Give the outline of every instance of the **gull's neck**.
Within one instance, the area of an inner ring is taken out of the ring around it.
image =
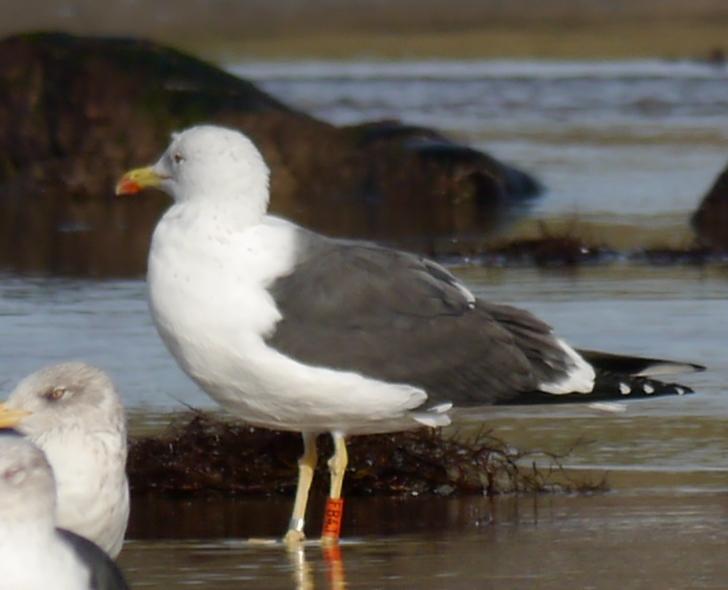
[[[235,190],[216,191],[212,190],[199,190],[192,194],[183,194],[176,197],[176,203],[173,209],[184,212],[185,217],[193,216],[222,228],[234,230],[240,230],[260,224],[267,213],[269,198],[269,193],[267,185],[253,187],[249,186],[241,187]]]
[[[19,534],[25,534],[31,536],[44,536],[53,534],[56,525],[55,508],[55,497],[51,501],[42,494],[29,493],[22,502],[13,502],[8,506],[0,506],[0,527],[3,531],[3,537],[6,531],[13,531]]]

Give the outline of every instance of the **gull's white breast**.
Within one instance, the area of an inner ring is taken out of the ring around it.
[[[3,528],[0,538],[0,588],[10,590],[38,590],[42,589],[65,590],[86,590],[91,588],[90,572],[82,563],[72,548],[59,537],[52,528],[48,528],[47,523],[26,523],[23,527],[18,526]]]
[[[57,526],[70,530],[93,541],[112,557],[116,557],[121,550],[129,516],[129,495],[125,469],[126,459],[125,443],[119,440],[118,433],[111,432],[107,433],[95,432],[84,434],[80,428],[72,428],[48,431],[36,439],[37,444],[42,448],[54,470],[57,492]]]
[[[150,308],[160,335],[183,369],[214,399],[233,413],[253,424],[291,430],[339,430],[352,433],[390,429],[388,422],[415,424],[406,414],[424,402],[427,394],[412,386],[375,381],[358,374],[305,365],[270,348],[264,340],[282,317],[268,289],[276,279],[291,272],[296,261],[297,227],[287,222],[267,215],[259,224],[236,231],[214,213],[187,205],[176,205],[165,214],[155,230],[149,257],[148,276]]]

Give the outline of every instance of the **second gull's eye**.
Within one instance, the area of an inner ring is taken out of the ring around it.
[[[66,393],[66,387],[58,386],[53,388],[46,392],[45,397],[50,401],[57,401],[64,397]]]

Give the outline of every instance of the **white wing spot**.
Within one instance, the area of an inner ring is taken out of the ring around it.
[[[649,395],[653,393],[654,393],[655,390],[654,387],[647,383],[646,382],[643,386],[643,390],[645,394]]]
[[[620,382],[619,386],[619,390],[622,395],[629,395],[632,391],[630,386],[625,383],[621,382]]]

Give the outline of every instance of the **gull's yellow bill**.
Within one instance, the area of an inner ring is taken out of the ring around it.
[[[115,192],[117,196],[133,195],[148,187],[158,187],[163,180],[152,166],[131,170],[123,175],[116,185]]]
[[[24,410],[10,408],[9,409],[5,403],[0,403],[0,428],[12,428],[17,426],[21,423],[23,419],[32,413]]]

